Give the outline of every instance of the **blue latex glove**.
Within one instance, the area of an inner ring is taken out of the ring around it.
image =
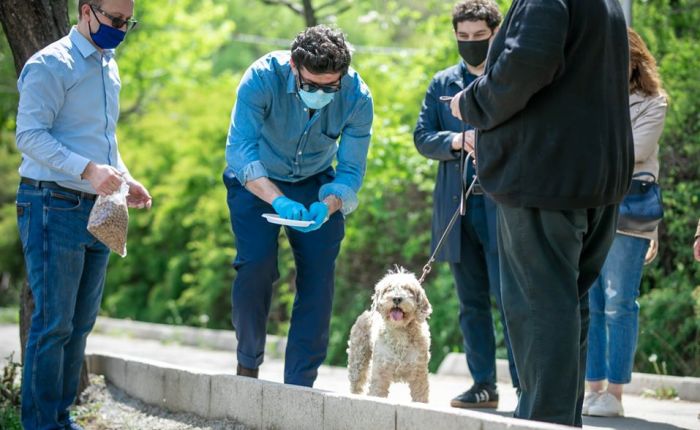
[[[310,207],[309,212],[311,219],[315,222],[307,227],[291,227],[304,233],[313,231],[319,229],[322,225],[328,218],[329,208],[325,203],[321,202],[314,202]]]
[[[280,196],[273,200],[272,205],[274,209],[282,218],[296,220],[302,220],[307,221],[312,219],[308,211],[303,204],[290,199],[284,196]]]

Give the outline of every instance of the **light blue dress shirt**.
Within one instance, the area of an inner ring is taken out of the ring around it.
[[[326,170],[337,159],[335,180],[330,183],[323,185],[319,191],[319,200],[335,194],[342,202],[342,213],[346,215],[354,210],[358,204],[357,194],[364,178],[373,117],[373,106],[370,91],[357,73],[351,68],[341,81],[341,90],[335,94],[333,101],[312,115],[299,96],[295,77],[290,67],[290,55],[288,51],[277,51],[266,55],[251,65],[242,78],[238,88],[237,99],[231,115],[231,121],[226,148],[226,159],[228,167],[243,185],[252,180],[263,177],[289,182],[297,182]]]
[[[99,164],[108,164],[127,174],[127,170],[119,154],[116,136],[116,128],[119,112],[119,93],[121,85],[117,66],[112,50],[104,50],[101,54],[74,26],[67,36],[53,43],[32,56],[25,65],[18,80],[18,88],[20,95],[16,129],[17,145],[22,154],[22,160],[19,170],[21,176],[44,181],[54,181],[67,188],[92,193],[97,193],[89,182],[80,177],[89,161]]]

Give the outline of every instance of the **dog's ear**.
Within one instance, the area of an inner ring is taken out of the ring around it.
[[[385,278],[382,278],[375,286],[373,295],[372,296],[372,300],[371,311],[376,311],[382,295],[385,289],[386,289],[386,285]]]
[[[417,318],[419,322],[423,322],[427,320],[432,312],[432,307],[423,288],[417,285],[416,290],[418,301],[418,307]]]

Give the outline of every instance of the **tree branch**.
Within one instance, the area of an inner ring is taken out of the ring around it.
[[[341,7],[334,12],[330,12],[323,15],[322,14],[322,18],[326,18],[332,15],[339,15],[347,11],[352,8],[352,5],[350,4],[344,5],[346,6]]]
[[[330,0],[325,3],[322,4],[315,8],[317,12],[329,7],[332,6],[336,5],[337,6],[339,2],[337,1]],[[344,11],[350,8],[348,3],[343,9],[343,11]]]
[[[287,7],[297,14],[303,16],[304,12],[303,8],[298,4],[294,3],[289,0],[259,0],[264,4],[276,6],[278,5],[282,5]]]

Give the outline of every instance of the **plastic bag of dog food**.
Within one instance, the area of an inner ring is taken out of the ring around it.
[[[129,190],[128,184],[124,182],[118,191],[108,196],[99,196],[96,201],[90,213],[87,230],[114,252],[118,254],[122,257],[125,257],[127,253],[126,247],[129,215],[126,198]]]

